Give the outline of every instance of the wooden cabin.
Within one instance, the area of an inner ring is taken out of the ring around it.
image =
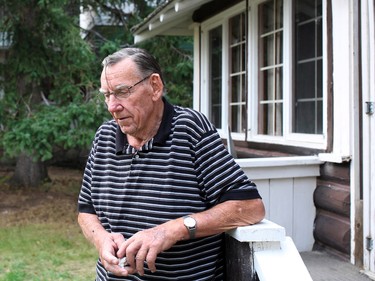
[[[206,114],[218,129],[224,141],[232,144],[239,163],[258,186],[266,205],[268,219],[285,227],[288,236],[292,237],[299,251],[318,249],[332,252],[363,268],[369,276],[375,276],[375,252],[373,248],[373,240],[375,236],[375,150],[372,145],[375,141],[374,103],[375,99],[375,33],[374,14],[375,4],[373,0],[183,0],[169,0],[160,5],[139,25],[134,29],[135,43],[151,39],[155,36],[181,35],[194,37],[194,108]]]

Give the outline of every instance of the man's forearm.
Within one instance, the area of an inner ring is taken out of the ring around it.
[[[253,199],[251,200],[232,200],[221,203],[206,211],[191,215],[197,220],[197,237],[202,237],[216,234],[238,227],[257,223],[263,219],[265,215],[264,205],[261,199]]]
[[[143,267],[146,260],[150,271],[156,271],[155,261],[158,254],[169,249],[178,241],[190,239],[189,230],[185,227],[182,216],[178,218],[168,221],[162,224],[136,233],[119,246],[116,256],[120,258],[126,256],[127,261],[132,269],[139,272],[142,276],[144,272]],[[197,221],[195,236],[197,238],[208,236],[224,232],[235,227],[243,226],[256,223],[264,218],[264,206],[262,200],[257,199],[251,200],[232,200],[221,203],[208,210],[190,215]]]
[[[257,223],[263,219],[265,215],[264,206],[261,199],[254,199],[250,200],[232,200],[221,203],[208,210],[191,215],[197,220],[197,230],[196,237],[202,237],[217,234],[238,227]],[[79,213],[78,217],[78,221],[84,235],[98,250],[101,243],[105,237],[109,235],[109,234],[102,226],[96,215],[85,213]],[[181,222],[176,224],[181,227]],[[186,237],[187,232],[185,234]]]
[[[89,241],[99,250],[99,246],[104,237],[108,235],[108,232],[104,229],[96,215],[87,213],[79,213],[78,218],[78,222],[86,239]]]

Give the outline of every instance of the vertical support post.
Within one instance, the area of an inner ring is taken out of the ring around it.
[[[244,242],[240,242],[229,235],[227,233],[225,236],[225,250],[226,272],[226,281],[257,281],[259,280],[255,271],[254,264],[254,253],[252,247],[251,248],[252,243]]]
[[[254,225],[241,227],[228,231],[225,235],[225,252],[226,274],[226,280],[231,281],[259,281],[255,268],[254,263],[255,252],[270,249],[280,248],[280,241],[284,240],[285,236],[285,229],[282,227],[274,223],[264,219],[262,222]]]

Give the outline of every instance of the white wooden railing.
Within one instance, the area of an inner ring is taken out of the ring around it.
[[[284,228],[268,220],[264,220],[256,225],[241,227],[237,228],[226,233],[226,257],[227,281],[287,281],[293,280],[304,281],[313,281],[300,255],[291,238],[286,236]]]

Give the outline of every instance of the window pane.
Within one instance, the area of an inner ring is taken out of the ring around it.
[[[317,50],[317,54],[318,56],[322,56],[323,52],[322,37],[322,17],[318,18],[316,22],[317,36],[317,45],[316,43]]]
[[[323,114],[322,110],[323,108],[323,104],[322,100],[317,100],[316,105],[317,112],[316,127],[316,133],[318,134],[322,134],[323,132],[323,126],[322,128],[323,120]]]
[[[295,15],[295,63],[294,67],[295,71],[294,113],[293,124],[293,132],[312,134],[322,134],[322,128],[323,113],[322,106],[323,94],[322,87],[322,4],[321,0],[296,0]]]
[[[316,76],[317,74],[317,85],[316,89],[317,93],[316,94],[318,98],[322,98],[323,96],[323,91],[322,85],[323,81],[322,72],[322,60],[318,60],[316,63],[317,69],[318,70]]]
[[[271,104],[261,104],[259,109],[261,118],[259,123],[258,130],[259,134],[278,136],[282,136],[282,132],[283,114],[282,104],[277,104],[273,103]]]
[[[272,1],[269,1],[260,6],[259,8],[260,13],[259,14],[260,20],[262,23],[262,27],[261,25],[262,31],[262,33],[266,33],[273,30],[274,26],[274,20],[273,18],[274,14],[272,10],[273,10],[273,5]]]
[[[314,102],[310,101],[305,101],[307,102],[299,102],[297,108],[296,107],[297,117],[297,131],[300,133],[313,133],[315,129],[315,118],[314,120],[315,112],[315,106]]]
[[[230,44],[235,44],[246,41],[245,26],[246,28],[245,21],[245,14],[243,13],[230,19],[230,26],[231,24],[230,32],[231,30]]]
[[[301,25],[297,26],[296,35],[298,39],[296,43],[297,43],[297,50],[296,50],[298,55],[297,60],[302,60],[310,58],[315,57],[316,48],[315,45],[315,41],[317,37],[315,33],[316,29],[315,26],[316,26],[315,22],[308,22],[308,23]]]
[[[246,79],[244,79],[243,75],[237,75],[231,77],[231,95],[230,99],[232,103],[243,103],[246,101],[245,96],[243,93],[245,91],[246,87]]]
[[[259,91],[258,134],[277,135],[279,136],[283,134],[282,126],[283,122],[283,94],[282,90],[283,80],[282,74],[283,68],[283,31],[282,20],[283,16],[282,11],[282,1],[276,0],[270,0],[259,5],[259,56]]]
[[[242,54],[242,46],[236,46],[232,47],[232,71],[230,72],[234,73],[238,72],[243,71],[243,67]]]
[[[262,38],[261,41],[263,49],[263,62],[261,66],[266,66],[272,64],[273,64],[274,60],[274,56],[273,58],[274,52],[274,38],[273,33],[271,36],[267,36]]]
[[[246,54],[245,41],[244,43],[239,45],[233,46],[231,48],[231,62],[232,66],[231,69],[231,73],[233,73],[244,72],[246,69]]]
[[[283,90],[282,86],[283,78],[282,73],[283,75],[282,68],[283,67],[278,67],[276,68],[275,69],[275,81],[274,98],[278,103],[283,102]]]
[[[243,101],[242,99],[241,90],[242,92],[241,77],[239,76],[233,76],[231,79],[231,92],[232,92],[231,96],[231,100],[233,103],[237,103]]]
[[[315,134],[322,134],[322,100],[317,100],[315,101],[304,101],[299,103],[296,112],[297,116],[297,120],[296,125],[298,133]]]
[[[258,16],[261,23],[262,21],[261,32],[262,33],[267,33],[279,28],[282,28],[283,23],[282,2],[281,0],[271,0],[264,3],[259,6],[259,14]]]
[[[310,98],[314,98],[315,96],[315,62],[313,61],[314,62],[309,62],[301,63],[296,66],[296,91],[298,94],[297,98],[297,102],[298,104],[299,100]]]
[[[246,123],[246,106],[244,105],[236,107],[232,107],[231,115],[231,121],[230,125],[231,131],[236,132],[242,132],[246,130],[246,127],[244,126]]]
[[[296,3],[296,11],[295,18],[297,22],[307,21],[308,20],[315,19],[316,15],[316,5],[315,0],[297,0]]]
[[[222,113],[222,25],[216,28],[209,31],[209,50],[210,80],[209,92],[210,96],[210,119],[213,124],[218,128],[222,128],[222,123],[221,119]]]
[[[230,39],[229,54],[230,58],[229,65],[230,74],[229,72],[230,79],[229,96],[228,95],[229,103],[229,124],[232,132],[244,132],[246,129],[246,60],[246,21],[245,12],[233,17],[229,21],[229,29]]]
[[[276,33],[275,34],[275,64],[282,64],[283,62],[283,35],[281,31],[280,31]]]
[[[260,100],[263,101],[273,100],[274,78],[274,70],[272,69],[270,70],[265,70],[261,72],[260,83]]]

